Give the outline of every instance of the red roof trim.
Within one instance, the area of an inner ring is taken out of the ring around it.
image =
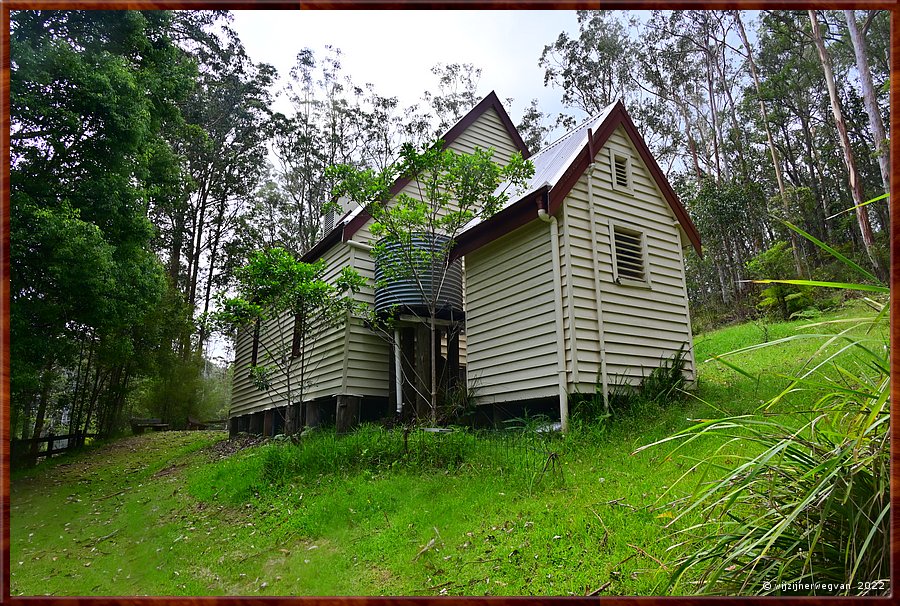
[[[317,243],[301,257],[301,261],[307,263],[313,263],[332,247],[336,243],[341,241],[342,226],[338,226]]]
[[[550,191],[549,213],[553,215],[559,211],[566,197],[580,178],[588,168],[592,157],[590,151],[597,150],[598,153],[618,126],[622,126],[630,138],[657,185],[698,254],[702,254],[700,236],[697,229],[652,155],[644,140],[638,132],[622,103],[618,102],[600,126],[598,130],[579,152],[556,184]],[[516,202],[487,221],[460,235],[453,253],[454,257],[462,256],[510,232],[525,223],[512,224],[503,220],[503,213],[517,207],[530,210],[530,205],[523,199]],[[530,215],[531,220],[537,218],[537,213]],[[519,217],[517,213],[510,212],[510,216]]]
[[[537,211],[545,207],[544,198],[549,190],[548,186],[544,186],[522,199],[498,212],[489,219],[471,228],[459,236],[450,254],[451,260],[455,260],[487,244],[501,236],[529,223],[537,217]],[[499,225],[502,233],[497,234]]]
[[[531,155],[528,149],[495,92],[491,91],[484,99],[454,125],[442,138],[445,149],[465,131],[491,107],[495,110],[515,145],[526,159]],[[372,218],[367,208],[364,209],[346,225],[343,234],[343,242],[349,240]],[[397,179],[389,191],[390,198],[396,195],[411,182],[411,177]]]

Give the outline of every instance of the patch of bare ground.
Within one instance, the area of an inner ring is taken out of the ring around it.
[[[227,458],[244,449],[261,445],[268,441],[266,437],[242,433],[228,439],[222,440],[211,445],[206,449],[211,455],[213,459],[221,460]]]

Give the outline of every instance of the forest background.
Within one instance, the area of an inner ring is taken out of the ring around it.
[[[49,432],[116,434],[131,416],[157,416],[174,426],[228,415],[228,349],[215,340],[209,320],[218,293],[234,285],[234,273],[253,251],[278,246],[302,256],[323,234],[323,212],[332,186],[324,170],[335,163],[382,169],[395,159],[404,141],[423,146],[440,135],[492,89],[475,63],[442,63],[415,78],[432,83],[412,105],[366,82],[366,74],[346,74],[338,47],[306,48],[298,40],[295,64],[281,79],[274,68],[249,57],[227,11],[12,11],[10,22],[11,437],[26,438]],[[846,266],[785,226],[786,220],[884,279],[887,271],[889,165],[887,144],[890,19],[885,11],[659,11],[642,13],[578,12],[576,32],[548,33],[543,53],[531,58],[544,72],[542,85],[560,93],[563,112],[549,112],[534,98],[514,120],[532,153],[616,99],[622,99],[702,234],[704,255],[688,254],[686,271],[695,332],[738,320],[800,317],[837,305],[844,294],[815,293],[806,287],[752,285],[753,278],[793,278],[845,282]],[[288,99],[290,111],[274,111],[277,95]]]

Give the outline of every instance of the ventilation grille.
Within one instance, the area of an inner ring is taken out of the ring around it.
[[[642,238],[639,233],[626,230],[616,226],[614,230],[616,253],[616,265],[618,277],[634,280],[645,281],[644,257],[642,247]]]
[[[615,178],[617,186],[624,188],[628,188],[628,172],[627,159],[619,156],[614,156],[614,164]]]
[[[324,215],[323,228],[324,235],[328,235],[334,228],[335,224],[335,213],[333,209],[329,209]]]

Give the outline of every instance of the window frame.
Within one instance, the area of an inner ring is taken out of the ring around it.
[[[613,280],[616,284],[644,288],[652,288],[651,276],[646,231],[638,228],[634,225],[610,218],[609,225],[610,251],[611,255]],[[625,235],[640,238],[641,259],[644,279],[640,280],[633,278],[619,275],[618,258],[616,235],[617,230]]]
[[[633,179],[633,168],[631,155],[627,150],[611,146],[609,148],[609,154],[611,181],[612,189],[621,192],[634,196]],[[621,160],[625,162],[626,185],[619,184],[618,175],[616,168],[617,160]]]

